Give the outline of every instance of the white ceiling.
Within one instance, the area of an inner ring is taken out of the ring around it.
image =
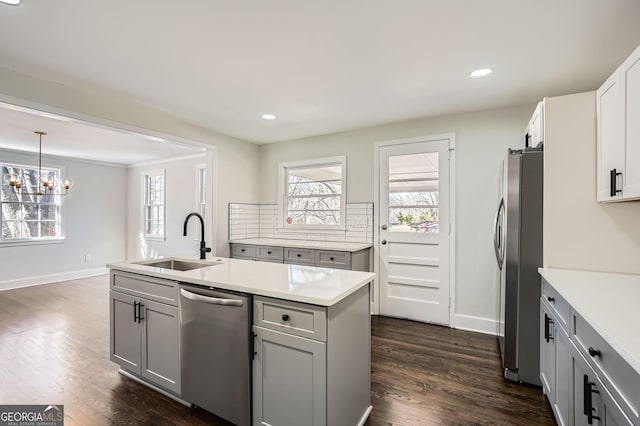
[[[42,114],[0,103],[0,148],[38,153],[39,148],[38,135],[34,134],[35,130],[48,132],[43,138],[42,155],[55,155],[116,164],[129,165],[203,153],[202,148],[163,141],[151,140],[145,136],[108,129],[66,119],[50,114]]]
[[[544,97],[595,89],[640,42],[640,0],[333,0],[317,1],[285,0],[253,1],[192,0],[187,2],[147,0],[126,1],[24,0],[19,7],[0,5],[0,66],[89,90],[100,90],[148,104],[188,121],[252,142],[270,142],[353,129],[405,119],[531,103]],[[468,77],[471,70],[486,66],[496,69],[491,78],[473,80]],[[264,121],[259,116],[267,111],[278,115],[278,120]]]

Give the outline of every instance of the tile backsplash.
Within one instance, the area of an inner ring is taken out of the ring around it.
[[[277,209],[277,204],[251,204],[229,203],[229,240],[236,240],[254,238],[266,238],[327,241],[373,243],[373,203],[346,203],[346,225],[345,230],[292,230],[279,227]]]

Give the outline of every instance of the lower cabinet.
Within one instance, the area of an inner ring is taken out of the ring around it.
[[[599,425],[612,426],[617,425],[632,426],[633,424],[626,416],[620,407],[613,398],[608,390],[602,383],[596,374],[575,346],[572,345],[571,357],[572,371],[572,386],[574,390],[573,407],[573,417],[575,425]]]
[[[179,395],[180,391],[180,373],[178,308],[173,306],[115,291],[110,291],[110,319],[111,323],[110,332],[110,359],[121,366],[121,368],[145,379],[151,383]]]
[[[253,367],[254,393],[253,391],[254,425],[326,425],[326,344],[324,343],[260,327],[254,326],[255,342],[255,355]]]
[[[540,314],[542,335],[542,339],[540,347],[540,376],[544,392],[546,395],[551,405],[553,405],[556,397],[555,393],[556,369],[556,350],[555,331],[556,327],[553,320],[554,316],[551,310],[543,300],[541,300],[540,307]]]

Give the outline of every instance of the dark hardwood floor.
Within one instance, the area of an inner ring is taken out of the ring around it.
[[[103,276],[86,279],[0,292],[0,404],[64,404],[66,425],[228,425],[228,423],[202,410],[189,408],[117,373],[118,367],[109,361],[108,304],[108,277]],[[372,321],[372,377],[371,398],[374,409],[366,425],[493,424],[554,424],[552,415],[541,390],[509,383],[502,379],[495,337],[407,321],[375,316]]]

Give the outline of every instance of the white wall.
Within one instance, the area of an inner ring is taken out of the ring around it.
[[[257,145],[236,139],[210,130],[199,127],[164,113],[150,106],[115,97],[95,87],[89,87],[85,90],[35,78],[0,67],[0,101],[8,102],[27,107],[35,107],[40,106],[42,110],[128,130],[142,131],[148,129],[145,133],[176,140],[176,138],[193,141],[216,147],[217,155],[217,191],[215,207],[216,221],[216,247],[218,255],[225,256],[229,255],[228,236],[228,202],[258,202],[258,159],[259,149]]]
[[[127,173],[125,168],[78,161],[59,157],[54,158],[43,156],[43,164],[58,167],[64,167],[66,175],[74,178],[75,184],[63,200],[62,216],[64,227],[65,241],[61,244],[45,244],[12,246],[0,245],[0,289],[55,280],[64,276],[70,277],[80,275],[64,275],[71,273],[105,267],[105,263],[122,259],[125,248],[125,236],[126,228],[124,210],[126,206],[125,186]],[[0,162],[37,165],[37,154],[0,150]],[[85,262],[85,254],[91,254],[91,261]]]
[[[545,102],[545,155],[543,263],[545,267],[554,268],[627,273],[640,273],[640,202],[600,203],[596,202],[596,102],[595,91],[567,96],[548,98]]]
[[[199,156],[144,165],[129,168],[127,175],[128,200],[127,213],[127,259],[132,260],[160,256],[167,256],[179,254],[199,255],[199,244],[201,236],[200,225],[197,218],[192,218],[189,223],[188,236],[183,236],[183,221],[190,212],[198,211],[197,196],[197,166],[201,164],[208,164],[210,159],[204,154]],[[166,238],[162,240],[144,238],[143,210],[144,196],[143,175],[148,171],[165,170],[165,196],[166,202],[165,219],[166,223],[165,230]],[[212,218],[210,204],[208,202],[205,226],[205,239],[208,247],[212,247]],[[210,178],[211,168],[206,169]],[[207,199],[212,200],[209,193]]]
[[[522,146],[524,129],[536,105],[518,107],[409,121],[354,131],[274,144],[262,145],[260,149],[260,203],[273,203],[277,201],[278,162],[347,155],[347,202],[370,202],[374,200],[374,142],[454,132],[456,140],[456,224],[457,228],[456,251],[456,282],[454,326],[494,333],[497,314],[497,295],[499,279],[493,248],[492,238],[494,217],[498,199],[499,167],[508,147]]]

